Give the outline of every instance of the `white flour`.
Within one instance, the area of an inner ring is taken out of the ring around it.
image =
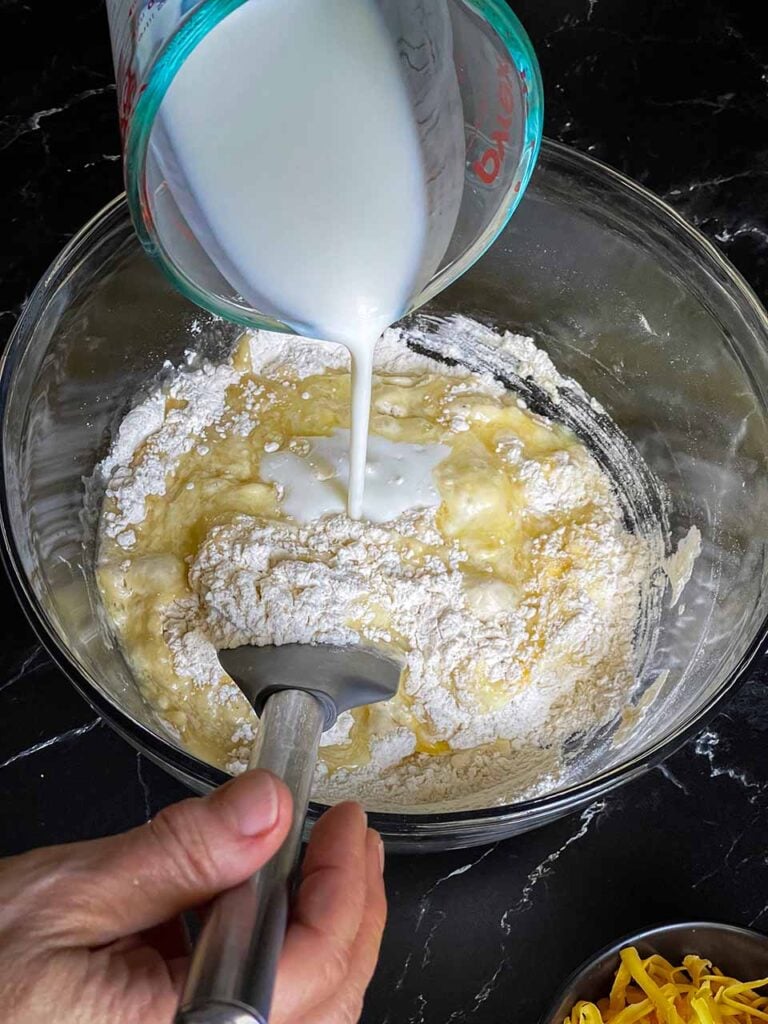
[[[240,515],[208,532],[188,565],[189,595],[165,609],[163,633],[178,678],[230,702],[237,690],[220,669],[216,650],[251,643],[394,641],[408,652],[402,699],[371,708],[367,713],[368,744],[358,768],[319,766],[316,795],[329,800],[361,796],[372,806],[441,808],[482,805],[533,795],[556,784],[562,746],[573,734],[590,732],[619,714],[634,685],[633,638],[641,591],[652,571],[647,547],[624,529],[621,512],[608,480],[584,448],[555,452],[542,459],[525,459],[521,442],[511,435],[498,441],[496,452],[523,483],[525,505],[521,515],[573,515],[573,522],[531,539],[525,578],[518,587],[487,574],[466,572],[460,545],[448,546],[436,527],[434,509],[408,513],[379,526],[334,514],[308,524]],[[237,416],[225,409],[227,389],[241,376],[231,365],[181,371],[166,393],[152,396],[129,414],[102,469],[109,480],[110,511],[103,516],[102,531],[130,555],[150,496],[162,496],[177,459],[194,448],[205,427],[245,437],[263,411],[257,386]],[[468,431],[473,395],[500,395],[505,389],[490,376],[469,375],[463,367],[448,367],[405,349],[400,331],[388,331],[377,352],[377,372],[391,375],[435,372],[455,378],[450,431]],[[339,346],[259,333],[250,343],[252,369],[263,376],[305,378],[348,366],[348,354]],[[503,350],[522,377],[531,377],[555,399],[563,382],[548,357],[527,339],[497,334],[464,318],[453,318],[429,344],[449,353],[468,341]],[[242,719],[234,732],[231,771],[243,770],[253,738],[253,721]],[[353,715],[347,712],[323,739],[326,751],[356,741]],[[415,751],[423,731],[442,756]],[[166,395],[180,402],[163,416]]]
[[[217,421],[224,411],[227,388],[240,377],[232,367],[206,364],[196,371],[179,373],[166,392],[156,393],[129,413],[121,425],[116,444],[100,469],[109,480],[107,495],[116,498],[119,511],[104,513],[102,530],[125,549],[132,547],[135,541],[135,534],[131,527],[141,523],[145,516],[147,498],[151,496],[161,496],[165,493],[167,480],[179,458],[193,448],[203,430]],[[138,464],[133,465],[133,454],[145,441],[144,456]],[[167,397],[179,403],[180,407],[165,411]]]
[[[189,607],[186,627],[168,639],[177,672],[214,687],[222,674],[214,651],[247,643],[354,643],[363,639],[388,643],[395,637],[408,648],[405,690],[418,721],[429,723],[431,736],[458,752],[501,741],[537,749],[548,732],[559,731],[551,716],[567,715],[569,731],[588,727],[630,682],[631,628],[637,611],[639,574],[645,571],[641,550],[626,543],[618,527],[596,543],[581,578],[552,599],[543,593],[544,582],[538,579],[534,592],[519,594],[503,581],[480,577],[471,580],[457,568],[460,552],[447,561],[433,555],[414,567],[407,545],[416,536],[427,540],[433,530],[431,513],[379,527],[355,522],[340,514],[300,528],[281,522],[262,523],[246,517],[210,533],[190,568],[190,584],[199,597],[198,607]],[[375,710],[370,764],[347,781],[356,792],[372,781],[380,789],[382,772],[413,752],[416,742],[409,720],[383,706]],[[489,684],[501,684],[511,697],[501,708],[479,713],[477,694],[446,683],[475,675],[480,667]],[[471,766],[485,786],[496,781],[493,769],[511,770],[497,748],[482,758]],[[399,774],[392,780],[400,798],[425,794],[424,769],[431,767],[428,757],[420,774]],[[324,743],[342,743],[349,734],[353,716],[346,714]],[[546,656],[542,656],[540,638],[532,639],[527,620],[538,614],[544,621]],[[329,791],[347,792],[343,771],[325,782]],[[449,786],[445,769],[428,794],[433,801]],[[570,665],[568,654],[579,649],[581,666]],[[547,542],[558,556],[558,537]],[[517,756],[515,771],[528,766]],[[383,615],[387,628],[376,626]]]

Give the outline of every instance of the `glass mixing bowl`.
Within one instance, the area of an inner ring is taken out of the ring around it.
[[[533,337],[548,351],[561,371],[579,380],[626,433],[669,493],[667,544],[673,546],[692,524],[702,532],[703,551],[679,606],[662,608],[657,637],[641,666],[639,692],[653,695],[621,744],[604,731],[573,753],[567,784],[539,799],[474,811],[370,815],[391,847],[412,850],[470,846],[535,828],[596,798],[654,765],[686,738],[744,674],[765,637],[767,609],[768,319],[748,287],[710,244],[664,204],[637,185],[585,156],[548,142],[528,193],[496,246],[429,308],[437,314],[459,312]],[[118,197],[64,249],[31,296],[7,348],[0,381],[3,430],[2,526],[11,577],[30,619],[65,674],[123,737],[192,788],[201,791],[223,781],[223,774],[176,746],[143,700],[133,676],[103,619],[94,583],[95,500],[87,480],[108,446],[111,433],[139,389],[169,361],[180,363],[189,344],[221,358],[241,329],[223,321],[200,328],[201,313],[174,290],[136,242],[124,199]]]

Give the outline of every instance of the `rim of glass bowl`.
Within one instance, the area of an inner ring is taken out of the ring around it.
[[[157,112],[168,89],[187,57],[221,21],[240,7],[246,0],[209,0],[198,5],[181,24],[155,59],[137,103],[125,141],[126,195],[135,230],[143,246],[182,294],[199,306],[248,328],[263,328],[296,333],[291,325],[202,289],[166,252],[161,239],[153,229],[151,217],[142,215],[151,208],[145,189],[145,171],[151,133]],[[427,302],[469,269],[483,254],[503,230],[523,197],[536,165],[543,134],[543,84],[537,57],[525,29],[504,0],[461,0],[492,26],[527,83],[522,150],[515,175],[493,220],[467,251],[436,273],[402,315]]]
[[[396,842],[443,837],[460,839],[463,831],[471,833],[471,826],[510,823],[532,817],[539,823],[575,808],[650,769],[694,734],[744,677],[768,635],[767,615],[743,654],[708,701],[690,714],[668,738],[660,739],[635,756],[589,780],[534,799],[479,809],[435,813],[371,811],[370,823]],[[4,562],[20,604],[53,660],[79,691],[122,737],[168,770],[204,787],[220,784],[228,775],[159,737],[128,715],[96,681],[83,673],[60,640],[44,609],[40,606],[26,576],[12,533],[5,485],[0,488],[0,526]],[[709,266],[768,349],[768,315],[744,279],[704,236],[658,197],[612,168],[562,144],[544,140],[543,155],[554,164],[587,175],[633,196]],[[26,348],[25,337],[31,337],[35,323],[53,293],[87,250],[119,221],[129,218],[125,195],[119,195],[94,216],[63,249],[36,286],[13,331],[0,364],[0,422],[4,427],[0,463],[3,483],[8,479],[5,421],[15,369]],[[310,807],[310,820],[314,820],[324,807],[314,803]],[[757,394],[766,401],[758,387]]]

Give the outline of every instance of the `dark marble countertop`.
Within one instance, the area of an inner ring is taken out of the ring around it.
[[[575,815],[531,834],[477,850],[418,857],[392,857],[387,870],[391,915],[382,957],[365,1012],[367,1024],[441,1024],[457,1022],[534,1024],[565,975],[592,951],[625,932],[670,919],[709,918],[768,929],[768,666],[764,660],[703,732],[662,766]],[[744,0],[547,0],[522,0],[516,7],[541,58],[547,94],[547,133],[610,163],[659,193],[704,231],[738,267],[764,301],[768,296],[768,47],[757,5]],[[0,169],[4,198],[1,211],[0,331],[4,341],[22,304],[50,260],[74,232],[122,187],[112,69],[105,11],[99,0],[51,4],[38,0],[0,0]],[[100,723],[39,647],[3,579],[4,613],[0,665],[0,854],[125,829],[185,794],[185,790]]]

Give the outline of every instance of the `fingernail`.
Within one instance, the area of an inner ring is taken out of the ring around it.
[[[361,804],[356,801],[343,801],[336,807],[345,807],[349,810],[351,810],[355,813],[358,814],[363,827],[367,829],[368,818],[367,813]]]
[[[216,798],[233,818],[241,835],[251,837],[267,832],[275,826],[279,812],[279,799],[275,781],[272,775],[262,770],[248,773],[226,785],[215,794]]]
[[[381,872],[383,873],[385,864],[385,854],[384,845],[380,834],[373,829],[369,829],[368,832],[370,838],[375,844],[378,856],[379,864]]]

